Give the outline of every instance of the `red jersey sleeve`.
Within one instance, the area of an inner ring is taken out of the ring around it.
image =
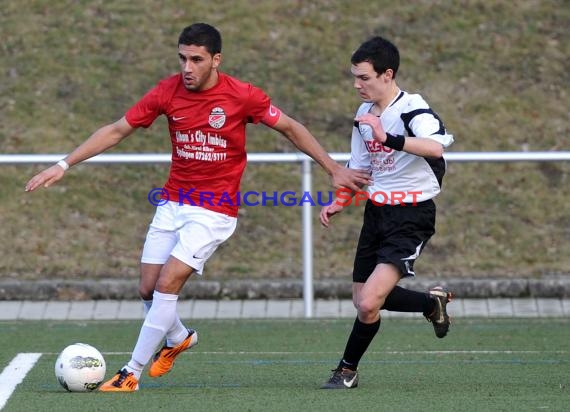
[[[273,127],[278,121],[281,115],[281,110],[275,106],[271,104],[270,105],[264,116],[261,120],[262,123],[270,127]]]
[[[134,105],[126,112],[125,117],[128,123],[133,127],[142,127],[146,128],[150,126],[158,116],[164,113],[164,97],[167,93],[167,82],[162,81],[149,91]]]
[[[248,111],[248,118],[251,123],[257,123],[262,122],[270,127],[275,125],[279,119],[281,114],[280,110],[271,104],[270,98],[260,89],[254,86],[251,86],[249,103],[247,111]]]

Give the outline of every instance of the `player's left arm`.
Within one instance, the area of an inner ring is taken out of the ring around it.
[[[442,157],[444,152],[444,148],[442,144],[437,141],[430,138],[408,137],[410,136],[404,138],[404,145],[402,149],[404,151],[421,157],[432,158],[438,158]]]
[[[306,127],[294,119],[281,112],[278,120],[272,124],[264,123],[273,129],[278,131],[294,144],[297,148],[315,160],[332,178],[333,184],[336,188],[342,187],[346,187],[357,192],[363,185],[368,184],[370,179],[368,170],[357,170],[346,168],[342,166],[331,158],[314,136],[310,133]]]

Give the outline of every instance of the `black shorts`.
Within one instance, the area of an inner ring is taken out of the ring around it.
[[[373,272],[378,263],[391,263],[398,268],[402,277],[415,276],[413,266],[415,261],[435,231],[435,221],[436,209],[435,204],[432,199],[415,204],[375,206],[372,201],[368,200],[365,207],[363,223],[356,252],[353,273],[353,282],[364,283]]]

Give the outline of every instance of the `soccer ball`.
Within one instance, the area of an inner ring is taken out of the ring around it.
[[[106,370],[106,363],[101,353],[95,347],[82,343],[75,343],[64,348],[57,358],[55,365],[55,374],[59,383],[69,392],[87,392],[94,391],[102,382],[104,378]]]

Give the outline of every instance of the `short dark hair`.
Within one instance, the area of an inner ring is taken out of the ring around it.
[[[181,45],[189,45],[204,46],[212,56],[221,52],[222,46],[222,41],[220,33],[215,27],[205,23],[195,23],[184,28],[179,37],[178,44]]]
[[[359,48],[352,54],[351,63],[355,65],[363,62],[367,62],[371,63],[376,73],[380,74],[384,73],[387,69],[392,69],[394,74],[393,77],[394,79],[398,70],[400,61],[399,52],[396,46],[389,41],[379,36],[375,36],[361,44]]]

